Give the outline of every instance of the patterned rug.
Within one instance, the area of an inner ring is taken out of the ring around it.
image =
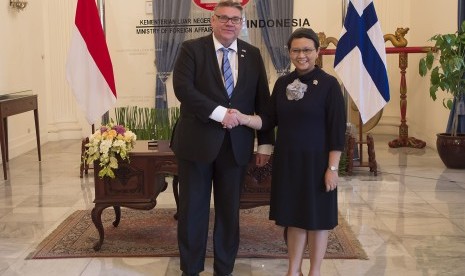
[[[28,258],[37,259],[90,257],[175,257],[179,256],[177,245],[176,232],[177,224],[173,217],[175,209],[134,210],[122,208],[121,220],[118,227],[113,227],[114,213],[113,208],[108,208],[103,211],[102,220],[104,226],[105,238],[100,251],[94,251],[93,246],[98,240],[98,233],[91,219],[90,210],[80,210],[73,213],[39,244],[36,250],[30,254]],[[237,258],[287,258],[286,247],[283,237],[283,228],[275,225],[273,221],[268,221],[268,206],[241,210],[241,226],[240,246]],[[367,259],[366,254],[345,220],[340,216],[338,226],[330,232],[328,247],[325,258],[336,259]],[[211,257],[213,252],[211,239],[212,227],[210,227],[209,238],[207,249],[207,256]],[[212,222],[213,213],[209,221]]]

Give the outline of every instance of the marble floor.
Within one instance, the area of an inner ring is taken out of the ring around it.
[[[370,175],[367,168],[358,168],[354,176],[342,178],[338,190],[340,211],[349,223],[369,256],[369,260],[324,260],[321,275],[465,275],[465,170],[446,169],[432,148],[420,149],[390,149],[386,143],[395,137],[379,136],[375,138],[376,158],[379,165],[379,176]],[[82,258],[70,259],[26,260],[37,244],[53,230],[72,212],[79,209],[91,209],[94,189],[92,177],[79,178],[80,141],[74,140],[46,143],[42,148],[42,162],[37,162],[37,151],[32,151],[9,161],[9,181],[0,180],[0,275],[158,275],[179,276],[179,258]],[[285,275],[288,260],[252,259],[238,259],[234,271],[235,276],[253,276]],[[176,206],[169,187],[159,198],[159,206],[168,207]],[[212,276],[212,260],[208,258],[203,276]],[[304,273],[308,272],[309,264],[308,260],[304,262]]]

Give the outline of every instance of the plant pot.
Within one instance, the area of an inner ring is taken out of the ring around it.
[[[452,136],[448,133],[441,133],[437,135],[437,139],[436,144],[439,156],[443,162],[448,168],[455,169],[465,169],[465,134],[457,134],[457,136]]]

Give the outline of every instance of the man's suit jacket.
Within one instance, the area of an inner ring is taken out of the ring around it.
[[[230,130],[223,128],[222,124],[209,118],[209,116],[218,105],[228,108],[235,108],[245,114],[263,113],[269,102],[270,94],[264,65],[259,49],[241,40],[237,41],[238,51],[238,72],[237,81],[230,100],[225,89],[214,46],[212,34],[201,38],[185,41],[182,45],[174,67],[173,78],[174,91],[176,96],[181,103],[180,110],[180,116],[173,134],[172,149],[178,157],[188,160],[202,162],[212,162],[216,157],[222,144],[226,131],[230,132],[233,151],[236,161],[241,165],[247,164],[253,151],[255,131],[245,126],[238,126]],[[257,132],[258,144],[272,144],[274,140],[274,131]]]

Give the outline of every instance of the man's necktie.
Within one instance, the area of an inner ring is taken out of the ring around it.
[[[228,95],[230,98],[234,88],[234,81],[228,57],[229,49],[225,48],[220,48],[223,52],[222,67],[222,71],[224,79],[224,84]]]

